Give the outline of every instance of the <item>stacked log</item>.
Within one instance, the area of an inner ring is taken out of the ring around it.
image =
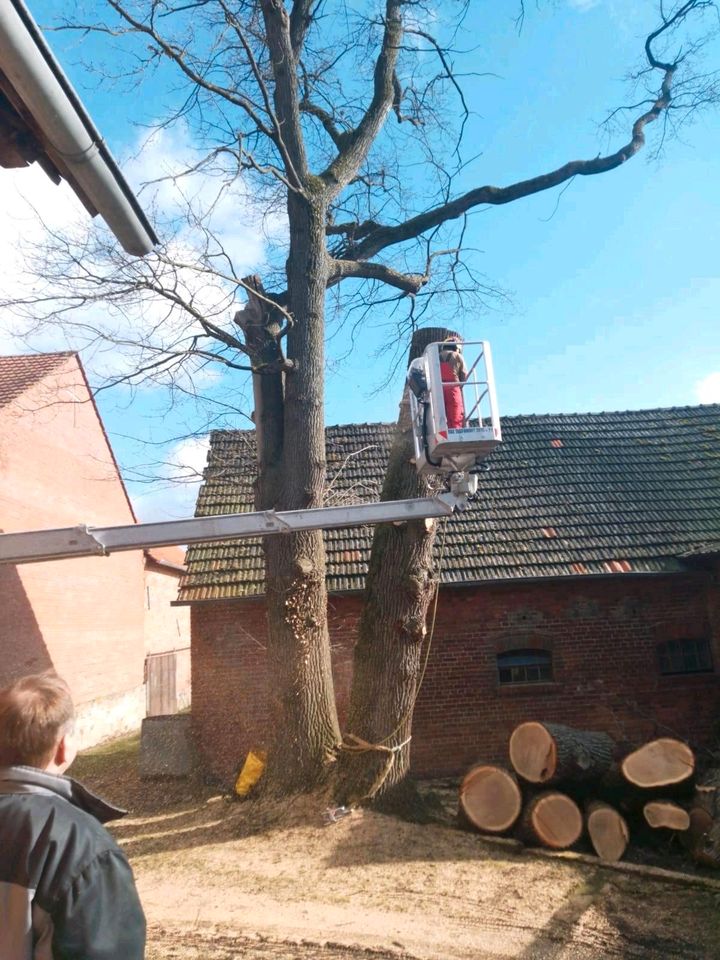
[[[460,787],[460,813],[465,824],[482,832],[496,835],[511,832],[525,843],[557,849],[568,849],[585,836],[601,860],[616,861],[623,857],[632,837],[681,835],[692,857],[700,864],[720,867],[720,775],[717,785],[694,788],[695,758],[692,750],[680,740],[664,736],[636,746],[617,743],[605,732],[577,730],[560,724],[531,721],[516,726],[509,740],[510,770],[485,763],[471,768]]]
[[[605,861],[614,862],[620,860],[624,854],[629,842],[630,833],[625,818],[613,807],[601,801],[588,802],[586,809],[586,827],[589,839],[597,855]]]
[[[519,816],[522,808],[522,794],[516,778],[506,770],[492,765],[481,765],[471,769],[463,779],[460,789],[460,806],[465,822],[473,826],[482,832],[492,834],[502,834],[507,832],[513,827]]]
[[[684,838],[685,845],[691,857],[698,865],[720,869],[720,787],[712,783],[698,786],[690,803],[688,811],[690,823]]]

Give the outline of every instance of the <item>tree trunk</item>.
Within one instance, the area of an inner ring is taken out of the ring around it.
[[[602,779],[614,763],[617,749],[614,741],[605,733],[576,730],[559,724],[532,722],[527,722],[518,726],[511,735],[509,747],[510,760],[517,774],[530,783],[548,785],[566,780],[578,782]]]
[[[268,650],[273,740],[266,777],[266,787],[277,794],[310,789],[326,776],[328,760],[340,739],[333,689],[328,629],[324,547],[321,531],[304,532],[265,538]],[[286,510],[322,506],[325,477],[325,454],[323,377],[324,359],[324,309],[326,282],[325,211],[321,203],[310,203],[290,192],[288,204],[290,227],[290,250],[287,263],[288,285],[288,308],[294,321],[287,338],[287,355],[293,366],[285,376],[282,469],[276,508]]]
[[[626,820],[619,812],[609,805],[599,801],[590,801],[586,808],[586,822],[588,835],[595,851],[601,859],[612,862],[621,859],[627,847],[629,840],[629,832]]]
[[[514,825],[521,812],[522,804],[522,794],[515,778],[511,773],[499,767],[490,765],[481,765],[473,768],[466,774],[460,787],[459,801],[461,815],[464,821],[476,829],[486,833],[499,834],[506,832]]]
[[[263,299],[265,292],[260,278],[254,275],[243,278],[249,295],[246,307],[235,315],[235,323],[242,329],[253,368],[254,421],[258,472],[255,490],[255,510],[274,509],[281,491],[284,427],[284,375],[280,345],[278,341],[282,326],[281,315]]]
[[[378,525],[375,530],[354,659],[346,744],[350,749],[341,750],[336,787],[337,801],[348,805],[372,798],[385,797],[402,783],[409,769],[412,716],[425,654],[427,612],[436,587],[432,563],[432,552],[437,524],[420,521]],[[416,472],[408,400],[405,391],[381,496],[382,501],[427,496],[430,488],[427,479]],[[429,343],[454,335],[447,328],[425,328],[414,333],[409,360],[419,357]]]
[[[526,843],[539,845],[555,849],[565,849],[573,845],[580,837],[583,827],[583,819],[580,810],[575,802],[565,794],[553,791],[539,793],[528,802],[523,812],[518,825],[518,836]]]

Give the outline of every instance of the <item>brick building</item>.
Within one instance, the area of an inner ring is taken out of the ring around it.
[[[490,472],[481,476],[479,496],[469,511],[448,520],[437,618],[426,678],[416,706],[411,761],[415,774],[456,774],[478,759],[502,759],[510,730],[521,721],[534,718],[605,730],[616,737],[634,739],[671,731],[700,747],[716,737],[720,698],[720,565],[720,405],[600,414],[504,417],[504,444],[490,457]],[[192,608],[193,717],[207,764],[222,778],[229,777],[245,751],[266,739],[270,685],[264,654],[265,627],[262,560],[258,541],[193,546],[179,598]],[[338,704],[342,716],[348,696],[353,648],[372,533],[371,528],[326,531],[331,634]],[[329,499],[376,500],[381,484],[393,427],[384,423],[331,427],[326,434]],[[198,502],[199,516],[251,509],[254,452],[251,432],[214,432],[205,480]]]
[[[87,558],[19,565],[0,565],[0,595],[3,601],[3,615],[0,619],[0,685],[22,674],[53,667],[70,682],[78,707],[81,743],[89,745],[116,733],[136,728],[145,714],[145,653],[189,647],[189,619],[186,612],[169,606],[184,570],[181,550],[167,551],[127,552],[103,558]],[[135,523],[135,517],[77,354],[71,353],[0,357],[0,527],[4,532],[70,526],[80,523],[102,525]],[[183,681],[186,700],[188,680]]]

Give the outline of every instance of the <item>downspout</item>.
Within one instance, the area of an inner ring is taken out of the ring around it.
[[[148,220],[72,86],[55,59],[22,0],[0,0],[0,66],[25,106],[43,132],[52,150],[62,161],[127,252],[140,257],[149,253],[158,241]]]

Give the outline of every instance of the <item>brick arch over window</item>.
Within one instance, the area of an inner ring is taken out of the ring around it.
[[[554,648],[553,637],[546,633],[522,631],[508,631],[495,638],[494,645],[494,652],[498,654],[518,649],[529,648],[553,652]]]

